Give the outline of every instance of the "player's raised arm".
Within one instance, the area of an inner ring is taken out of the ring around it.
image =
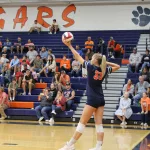
[[[114,63],[108,62],[106,62],[107,65],[112,67],[112,72],[113,72],[117,71],[120,67],[120,65]]]
[[[76,50],[72,47],[71,42],[64,41],[66,40],[62,38],[62,42],[67,46],[68,46],[68,47],[71,51],[77,60],[82,64],[84,63],[84,59],[78,54]]]

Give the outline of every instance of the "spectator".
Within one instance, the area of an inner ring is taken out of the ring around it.
[[[40,95],[39,101],[41,101],[40,105],[35,108],[36,114],[39,120],[39,122],[43,120],[44,118],[47,123],[49,120],[49,116],[48,115],[52,108],[51,108],[53,101],[53,97],[52,99],[51,93],[48,92],[48,89],[44,89],[44,93]]]
[[[8,62],[10,61],[7,59],[5,54],[2,54],[2,57],[0,59],[0,72],[1,72],[2,67]]]
[[[94,43],[91,39],[91,37],[88,37],[86,42],[85,43],[85,48],[87,52],[87,49],[89,49],[93,50]]]
[[[4,53],[5,54],[7,59],[9,59],[9,53],[11,53],[7,51],[7,47],[6,46],[4,47],[3,48],[1,55],[1,57]]]
[[[23,57],[20,61],[21,65],[24,64],[25,61],[27,65],[30,65],[30,61],[28,60],[27,56],[23,56]],[[24,61],[24,62],[23,63],[23,61]]]
[[[2,41],[0,41],[0,51],[2,51]]]
[[[66,55],[64,55],[63,58],[60,63],[60,69],[65,71],[66,73],[70,71],[71,66],[70,65],[70,61],[71,60],[67,59]]]
[[[134,105],[138,105],[139,101],[142,97],[142,94],[147,91],[148,91],[149,83],[146,81],[143,80],[145,79],[141,76],[139,76],[139,81],[136,85],[135,90],[135,96],[133,97],[134,103]]]
[[[64,70],[62,70],[61,73],[60,80],[58,86],[58,88],[59,90],[67,88],[66,87],[66,83],[71,81],[70,80],[69,74],[68,76]]]
[[[149,97],[148,97],[146,92],[143,93],[143,98],[141,98],[141,110],[142,108],[141,117],[141,121],[142,121],[141,125],[143,126],[143,124],[146,128],[148,125],[148,106],[150,105],[150,101]]]
[[[143,56],[141,61],[142,65],[141,70],[145,69],[143,68],[147,66],[148,67],[150,67],[150,56],[148,48],[145,52],[145,54]]]
[[[66,105],[68,112],[70,110],[74,102],[73,98],[75,97],[75,92],[71,87],[70,82],[67,82],[66,84],[66,88],[63,92],[66,99]]]
[[[124,85],[123,90],[123,96],[125,92],[128,92],[129,94],[129,98],[132,99],[133,98],[134,90],[134,86],[131,79],[128,79],[128,80],[127,84]]]
[[[27,43],[25,45],[26,48],[30,47],[28,46],[33,46],[35,44],[30,40],[32,39],[28,39]]]
[[[12,75],[16,76],[15,75],[17,68],[18,67],[20,62],[17,56],[18,55],[14,55],[14,59],[11,60],[10,65],[10,69],[15,73]]]
[[[25,75],[24,76],[22,85],[23,89],[23,93],[24,91],[23,95],[26,95],[26,89],[29,89],[29,91],[28,95],[31,95],[31,90],[34,88],[35,82],[31,73],[29,70],[27,70]]]
[[[83,56],[83,53],[79,46],[80,45],[76,45],[76,50],[81,57]]]
[[[22,41],[20,37],[19,36],[17,40],[14,44],[14,45],[16,49],[18,54],[19,54],[19,50],[20,50],[22,55],[24,47],[23,45],[22,47]]]
[[[54,75],[54,74],[56,71],[56,63],[54,59],[53,61],[53,57],[50,55],[51,56],[48,56],[47,64],[46,65],[39,73],[40,75],[43,71],[46,77],[48,77],[47,73],[51,73],[53,77]]]
[[[75,59],[72,63],[72,68],[71,75],[75,77],[76,77],[80,76],[81,72],[81,65],[79,61],[78,61],[74,58]]]
[[[96,53],[100,53],[104,55],[108,54],[106,52],[106,48],[105,41],[101,38],[99,38],[99,40],[97,44],[96,51]]]
[[[54,20],[53,18],[53,21],[52,26],[48,29],[50,30],[49,34],[52,34],[54,31],[54,34],[58,33],[56,32],[60,30],[59,29],[58,25],[55,18]]]
[[[54,101],[57,95],[57,90],[54,83],[51,83],[49,93],[50,91],[51,97],[52,95],[53,101]]]
[[[8,108],[9,108],[10,105],[8,99],[8,95],[4,92],[4,88],[0,87],[0,112],[1,116],[0,120],[4,120],[8,117],[7,116],[4,111],[5,110]]]
[[[52,108],[52,117],[49,121],[49,123],[54,124],[54,119],[55,115],[64,111],[65,111],[66,107],[66,99],[63,95],[63,92],[62,91],[58,91],[57,94],[57,96],[53,103]]]
[[[122,121],[121,125],[126,125],[127,123],[125,120],[130,118],[133,112],[132,113],[131,104],[131,99],[129,99],[129,95],[128,92],[125,92],[123,97],[121,97],[119,107],[117,111],[116,109],[115,116],[116,114],[118,118]]]
[[[34,82],[34,83],[38,82],[38,77],[36,71],[34,71],[34,68],[32,68],[30,69]]]
[[[48,55],[52,55],[54,60],[55,60],[55,56],[52,52],[52,49],[49,49],[48,51]]]
[[[135,73],[138,72],[139,63],[141,62],[141,57],[139,53],[137,53],[137,49],[135,47],[133,50],[133,53],[130,54],[129,60],[129,64],[127,65],[128,67],[129,72],[132,73],[133,73],[132,68],[135,67]]]
[[[29,70],[30,70],[30,66],[26,63],[27,61],[26,60],[22,60],[21,67],[21,71],[22,73],[25,69],[25,68]]]
[[[26,63],[23,67],[22,73],[25,74],[28,69],[29,71],[28,66]]]
[[[18,88],[21,88],[21,83],[24,75],[21,71],[20,67],[17,67],[16,78],[18,86]]]
[[[84,68],[82,65],[82,76],[83,78],[87,78],[87,68]],[[85,61],[89,62],[89,60],[88,55],[85,55]]]
[[[12,44],[9,40],[7,37],[6,42],[4,42],[3,46],[8,48],[7,49],[8,51],[9,49],[12,54],[13,52],[13,48]]]
[[[34,31],[37,31],[39,35],[41,31],[41,25],[36,21],[38,20],[35,20],[33,25],[32,26],[29,31],[29,34]]]
[[[12,81],[9,85],[8,90],[8,94],[10,101],[14,101],[15,99],[18,87],[18,85],[15,78],[13,79],[12,80]]]
[[[110,57],[113,58],[120,58],[121,56],[124,52],[122,45],[118,44],[120,43],[115,42],[115,44],[113,48],[114,56]]]
[[[37,55],[36,58],[33,63],[34,65],[34,70],[38,73],[42,70],[43,66],[43,60],[42,60],[40,55]]]
[[[88,55],[89,60],[91,60],[93,55],[94,55],[94,53],[91,49],[87,49],[87,51],[86,55]]]
[[[144,79],[144,81],[150,82],[150,72],[148,70],[147,66],[145,66],[140,74]]]
[[[57,90],[60,82],[60,73],[55,73],[54,77],[52,79],[52,84],[53,82]],[[62,87],[58,88],[61,89],[61,88]]]
[[[46,63],[48,56],[48,52],[47,52],[45,47],[42,47],[41,51],[40,52],[41,59],[43,60],[44,64]]]
[[[108,56],[111,57],[112,57],[113,53],[113,48],[115,44],[115,39],[114,41],[113,37],[110,37],[110,40],[108,42],[108,47],[107,45],[108,51]]]
[[[29,48],[29,50],[26,55],[29,59],[30,63],[30,66],[32,64],[38,54],[37,51],[34,50],[34,45],[30,45]]]

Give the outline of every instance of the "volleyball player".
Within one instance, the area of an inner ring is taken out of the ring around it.
[[[86,62],[76,51],[72,46],[70,42],[67,42],[62,38],[63,43],[69,48],[77,60],[86,68],[88,73],[87,80],[87,101],[85,106],[83,110],[82,117],[81,115],[80,121],[77,126],[76,131],[72,138],[71,138],[69,142],[67,142],[65,146],[58,150],[75,150],[75,149],[74,145],[83,133],[86,125],[89,120],[94,113],[95,124],[97,135],[97,142],[96,147],[89,150],[101,150],[101,149],[103,142],[104,132],[102,122],[104,107],[105,103],[103,91],[102,87],[102,83],[106,75],[119,69],[120,67],[119,65],[112,63],[106,61],[106,57],[105,56],[98,53],[94,54],[92,57],[92,58],[91,62]]]

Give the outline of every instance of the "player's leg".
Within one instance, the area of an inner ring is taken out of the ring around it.
[[[80,138],[84,131],[86,125],[89,120],[95,111],[97,109],[91,106],[87,105],[84,107],[84,108],[81,118],[80,117],[80,122],[79,122],[75,132],[73,136],[70,140],[63,148],[59,149],[60,150],[74,150],[74,145],[79,138]]]
[[[95,125],[97,134],[97,143],[95,148],[89,150],[100,150],[102,146],[103,143],[104,133],[102,122],[103,116],[104,106],[100,106],[102,107],[97,108],[94,114]]]

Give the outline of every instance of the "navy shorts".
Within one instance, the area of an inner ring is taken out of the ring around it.
[[[86,104],[95,108],[97,108],[105,105],[105,101],[104,98],[100,98],[89,96],[88,95]]]

